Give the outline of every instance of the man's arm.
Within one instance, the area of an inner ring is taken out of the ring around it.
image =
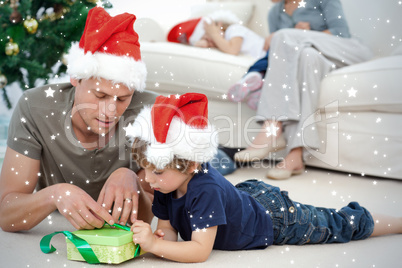
[[[0,176],[0,226],[3,230],[12,232],[31,229],[39,223],[51,213],[57,209],[66,217],[75,228],[79,229],[83,228],[90,229],[103,226],[104,220],[112,224],[114,223],[111,215],[91,198],[88,194],[77,186],[65,183],[53,185],[34,193],[38,180],[40,168],[40,161],[25,156],[7,147],[5,156]]]

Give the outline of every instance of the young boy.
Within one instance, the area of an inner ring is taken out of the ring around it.
[[[188,93],[183,95],[159,96],[152,108],[145,108],[139,115],[134,123],[126,129],[127,135],[133,138],[133,157],[145,171],[145,180],[154,190],[153,213],[158,219],[157,229],[153,234],[149,224],[138,220],[132,225],[133,241],[141,246],[143,250],[168,259],[180,262],[202,262],[208,259],[212,249],[237,250],[265,248],[272,244],[303,244],[345,242],[385,234],[402,232],[402,219],[387,216],[374,223],[372,215],[357,203],[353,202],[339,210],[315,207],[298,203],[291,200],[286,192],[260,181],[252,180],[240,183],[234,186],[207,163],[213,156],[216,150],[213,127],[208,122],[207,98],[204,94]],[[178,232],[184,241],[178,242]]]
[[[265,39],[241,24],[241,20],[232,12],[228,10],[217,10],[206,16],[185,21],[176,25],[169,31],[167,39],[168,41],[206,48],[216,48],[222,52],[234,55],[244,54],[252,57],[256,59],[259,59],[265,55],[264,45]]]

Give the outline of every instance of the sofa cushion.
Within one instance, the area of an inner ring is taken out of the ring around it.
[[[339,69],[332,72],[322,81],[319,104],[321,109],[332,103],[337,101],[339,106],[339,111],[372,111],[387,112],[402,113],[402,92],[401,88],[402,80],[402,55],[398,55],[377,59]]]
[[[154,43],[150,42],[143,42],[141,46],[142,59],[145,63],[148,69],[147,82],[147,89],[151,90],[155,90],[159,87],[166,89],[166,93],[179,94],[192,91],[207,94],[208,97],[221,97],[222,94],[226,94],[230,86],[236,82],[245,74],[247,70],[254,62],[254,58],[245,55],[235,56],[221,52],[215,49],[209,49],[194,47],[177,43],[161,42]]]
[[[373,112],[340,112],[332,117],[322,115],[322,121],[317,121],[316,126],[322,140],[319,150],[311,149],[312,155],[308,157],[306,164],[319,167],[374,176],[402,179],[402,167],[400,164],[400,153],[402,150],[402,137],[398,130],[402,128],[402,122],[400,114]]]

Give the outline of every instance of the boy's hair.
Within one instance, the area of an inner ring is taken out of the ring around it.
[[[135,137],[132,146],[132,154],[133,160],[137,162],[138,165],[142,168],[146,168],[157,169],[155,165],[147,160],[147,157],[145,153],[149,144],[149,143],[145,141]],[[172,169],[177,170],[183,173],[189,173],[189,171],[196,163],[196,162],[184,159],[181,159],[174,156],[173,160],[164,167],[167,169]],[[197,169],[199,169],[200,165],[197,165]]]
[[[220,30],[223,30],[221,31],[226,32],[227,29],[231,24],[220,21],[216,21],[214,22],[222,24],[220,26]]]

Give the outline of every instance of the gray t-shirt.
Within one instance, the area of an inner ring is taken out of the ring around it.
[[[76,138],[71,126],[71,112],[74,100],[75,88],[69,83],[42,86],[25,91],[16,107],[10,122],[7,145],[12,149],[23,155],[40,161],[40,171],[37,189],[39,190],[50,185],[61,183],[71,183],[83,189],[96,200],[105,182],[111,173],[121,167],[126,167],[138,172],[138,166],[131,161],[131,147],[125,136],[124,128],[128,123],[132,123],[144,105],[153,104],[157,95],[146,91],[142,93],[135,91],[131,103],[120,119],[115,134],[104,148],[92,150],[85,149]]]

